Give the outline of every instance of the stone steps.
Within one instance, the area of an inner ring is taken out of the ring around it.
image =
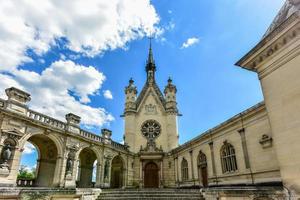
[[[99,194],[98,200],[129,200],[133,199],[150,200],[161,200],[159,199],[166,200],[200,200],[204,199],[199,189],[198,190],[192,189],[123,189],[104,189],[100,195]]]

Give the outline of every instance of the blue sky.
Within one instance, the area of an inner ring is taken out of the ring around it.
[[[161,89],[166,85],[168,77],[171,76],[178,89],[177,97],[179,110],[184,115],[179,118],[179,139],[181,144],[224,121],[234,115],[263,100],[260,86],[256,74],[236,67],[234,63],[252,48],[260,39],[283,4],[284,0],[178,0],[174,1],[164,0],[141,1],[127,0],[118,0],[118,5],[111,4],[107,5],[105,1],[92,0],[87,3],[79,0],[73,7],[68,1],[58,4],[48,0],[42,5],[36,6],[32,3],[22,2],[22,12],[14,4],[20,4],[20,1],[0,2],[0,46],[0,77],[2,81],[0,95],[4,97],[4,89],[13,85],[32,93],[31,108],[63,120],[65,114],[72,112],[82,117],[82,127],[98,134],[103,127],[113,130],[113,140],[121,142],[124,131],[124,123],[121,116],[124,106],[124,88],[132,76],[140,92],[146,78],[145,67],[149,42],[147,36],[151,33],[157,36],[153,42],[154,57],[157,67],[156,79]],[[35,163],[29,157],[33,153],[27,153],[21,162],[31,166]],[[54,13],[51,19],[40,10]],[[95,7],[101,8],[101,13]]]

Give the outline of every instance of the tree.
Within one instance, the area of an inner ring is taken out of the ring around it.
[[[21,165],[20,170],[19,168],[18,179],[25,179],[30,180],[35,178],[36,173],[36,169],[34,167],[29,170],[27,166],[23,165]]]

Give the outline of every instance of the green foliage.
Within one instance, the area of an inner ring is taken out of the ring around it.
[[[18,179],[23,179],[30,180],[35,178],[36,173],[36,169],[34,168],[31,169],[31,171],[27,170],[29,169],[25,167],[27,166],[22,165],[19,170],[18,177]]]

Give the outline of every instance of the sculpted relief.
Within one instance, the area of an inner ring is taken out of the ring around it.
[[[157,114],[157,110],[156,105],[150,104],[146,105],[145,106],[145,114],[150,115],[156,115]]]

